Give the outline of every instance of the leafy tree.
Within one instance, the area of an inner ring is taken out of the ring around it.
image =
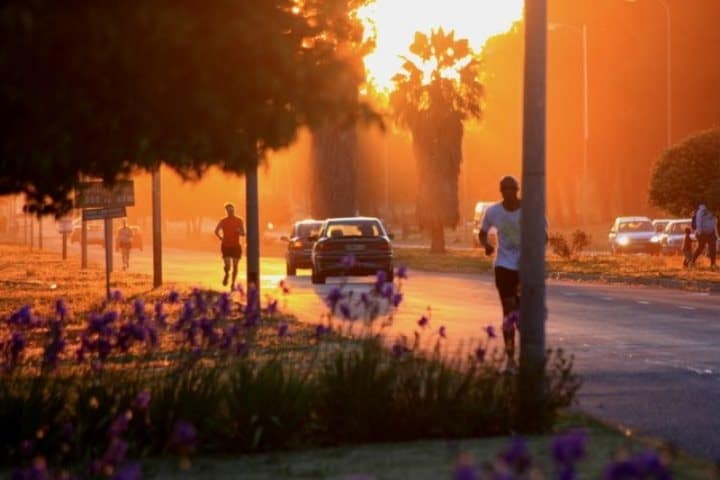
[[[154,169],[161,160],[187,178],[198,178],[213,164],[228,172],[240,173],[261,161],[267,152],[291,144],[300,125],[320,125],[324,120],[347,121],[369,114],[355,96],[344,95],[342,79],[358,75],[352,55],[335,50],[337,43],[357,36],[358,20],[350,14],[356,0],[245,0],[109,2],[34,0],[10,0],[0,5],[0,106],[5,120],[0,136],[0,194],[25,192],[30,210],[45,213],[64,211],[71,207],[70,196],[81,173],[110,181],[137,168]]]
[[[705,203],[714,212],[720,212],[720,129],[715,128],[690,137],[666,151],[657,161],[654,166],[650,184],[649,197],[652,204],[674,215],[686,217],[701,203]]]
[[[431,252],[445,252],[444,227],[455,227],[459,219],[458,200],[458,179],[462,155],[463,122],[468,118],[480,118],[483,87],[479,80],[479,63],[466,39],[455,39],[454,32],[445,33],[443,29],[431,30],[430,35],[417,32],[409,50],[417,59],[404,58],[403,72],[394,75],[395,90],[391,93],[390,102],[397,122],[411,131],[416,159],[418,164],[418,185],[417,208],[420,225],[431,232]]]
[[[357,184],[358,138],[355,124],[341,119],[329,119],[312,129],[312,143],[311,156],[313,179],[311,194],[311,211],[314,218],[322,218],[354,215],[358,209],[357,192]],[[325,39],[334,44],[339,55],[348,61],[353,67],[347,74],[339,78],[336,87],[336,92],[350,102],[357,101],[360,85],[364,82],[365,74],[362,58],[374,48],[374,41],[363,38],[362,24],[357,18],[353,29],[345,35]],[[365,0],[348,0],[351,9],[355,10],[366,2]]]

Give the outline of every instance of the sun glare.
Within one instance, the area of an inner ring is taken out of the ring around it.
[[[392,88],[391,78],[400,71],[402,63],[400,55],[407,55],[416,31],[427,33],[432,29],[441,27],[447,30],[454,30],[457,38],[467,38],[475,51],[479,51],[489,37],[507,31],[513,23],[522,17],[524,0],[377,0],[360,10],[360,15],[366,26],[367,34],[376,36],[376,48],[365,60],[369,81],[382,91],[386,91]]]

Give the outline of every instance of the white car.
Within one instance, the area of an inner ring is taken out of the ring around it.
[[[691,219],[679,219],[670,221],[666,226],[664,231],[660,236],[661,250],[663,254],[673,255],[682,253],[682,245],[684,240],[686,228],[691,228]],[[696,239],[694,233],[690,233],[694,249]]]
[[[609,245],[611,253],[646,253],[657,256],[660,252],[660,235],[658,235],[650,219],[645,216],[630,216],[626,217],[617,217],[610,229],[608,236]]]

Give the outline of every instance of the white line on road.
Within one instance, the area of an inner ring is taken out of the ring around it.
[[[691,306],[680,306],[681,309],[690,310],[696,310],[696,308]]]
[[[566,296],[570,297],[574,297],[578,295],[577,293],[565,292],[563,292],[563,295]]]
[[[603,300],[608,301],[613,301],[614,299],[615,298],[611,297],[607,296],[609,297],[602,297]]]
[[[640,300],[636,301],[636,303],[644,305],[648,305],[652,303],[651,302],[644,300]]]

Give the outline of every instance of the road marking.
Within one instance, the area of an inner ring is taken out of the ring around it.
[[[651,302],[644,300],[640,300],[636,301],[636,303],[644,305],[648,305],[652,303]]]
[[[608,301],[612,301],[615,299],[612,297],[602,297],[603,300]]]
[[[696,310],[696,308],[691,306],[680,306],[681,309],[690,310]]]
[[[578,295],[577,293],[567,292],[563,292],[563,295],[566,296],[570,297],[574,297]]]

